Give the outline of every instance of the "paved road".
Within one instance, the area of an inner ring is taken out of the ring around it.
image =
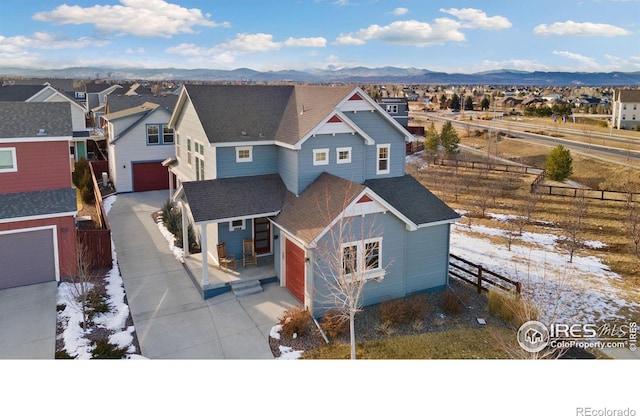
[[[118,261],[129,305],[143,356],[150,358],[169,359],[273,359],[268,343],[269,332],[286,309],[299,305],[298,301],[284,288],[275,283],[264,286],[264,292],[237,299],[231,292],[204,301],[182,265],[173,256],[166,241],[151,218],[151,213],[159,208],[167,197],[167,191],[148,192],[117,195],[116,201],[109,212],[109,218]]]

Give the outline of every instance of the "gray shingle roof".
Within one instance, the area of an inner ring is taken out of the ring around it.
[[[399,177],[366,180],[364,184],[394,207],[415,224],[420,225],[441,221],[454,220],[460,218],[458,214],[428,190],[414,178],[410,174]]]
[[[617,91],[617,99],[621,102],[640,102],[640,90],[636,90],[624,89],[626,90],[621,90]]]
[[[316,86],[270,85],[266,86],[246,85],[188,85],[184,87],[195,108],[210,143],[226,143],[244,141],[276,140],[291,144],[296,143],[332,111],[335,107],[355,87],[343,86],[338,87]]]
[[[64,188],[60,189],[0,194],[0,219],[6,219],[54,214],[77,211],[76,192],[74,188]]]
[[[178,99],[178,96],[171,94],[154,96],[153,94],[135,95],[128,96],[112,94],[107,97],[107,102],[109,113],[117,112],[144,104],[146,102],[157,104],[166,109],[171,113],[173,110]]]
[[[253,216],[277,212],[281,209],[287,191],[279,175],[275,174],[217,179],[201,181],[184,182],[183,186],[186,200],[189,204],[195,223],[242,217]]]
[[[320,175],[297,197],[292,193],[288,192],[281,212],[275,219],[276,223],[299,239],[307,243],[312,242],[353,200],[359,194],[366,188],[362,185],[325,172]]]
[[[30,98],[37,93],[46,87],[43,85],[8,85],[0,87],[0,102],[23,102]]]
[[[67,102],[39,102],[35,103],[31,102],[0,102],[0,138],[10,138],[37,137],[40,129],[44,129],[47,135],[42,138],[51,137],[62,137],[67,136],[71,137],[73,132],[72,126],[71,107],[71,103]]]

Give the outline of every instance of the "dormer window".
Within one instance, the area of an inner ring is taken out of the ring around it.
[[[236,161],[237,163],[241,163],[252,162],[252,147],[250,146],[247,146],[243,147],[236,147]]]

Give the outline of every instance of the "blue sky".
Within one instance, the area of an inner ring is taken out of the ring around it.
[[[0,65],[28,67],[61,68],[73,66],[163,67],[230,69],[245,67],[260,70],[303,69],[354,66],[380,67],[385,66],[412,67],[437,71],[469,73],[499,69],[556,71],[640,71],[640,0],[542,0],[528,1],[506,0],[476,1],[396,0],[87,0],[10,0],[10,5],[4,4],[0,20]]]

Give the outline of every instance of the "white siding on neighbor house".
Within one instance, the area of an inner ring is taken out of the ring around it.
[[[167,124],[170,116],[167,112],[160,110],[156,110],[150,114],[136,125],[123,136],[118,139],[111,147],[115,147],[114,152],[114,157],[112,164],[114,168],[115,175],[112,179],[118,192],[133,192],[132,162],[151,161],[161,161],[167,158],[175,155],[175,149],[173,144],[167,144],[147,145],[147,133],[146,126],[149,124]],[[139,118],[129,117],[120,121],[118,120],[111,124],[115,125],[115,135],[117,135],[132,125]]]
[[[205,148],[205,179],[214,179],[217,177],[216,168],[216,153],[215,148],[211,148],[209,142],[195,110],[190,100],[186,100],[181,112],[178,116],[176,122],[175,130],[180,137],[180,147],[181,147],[178,167],[175,170],[181,181],[192,181],[196,180],[194,154],[194,143],[197,141],[203,144]],[[190,139],[192,144],[192,158],[190,166],[187,162],[187,140]],[[175,155],[175,148],[172,153]]]

